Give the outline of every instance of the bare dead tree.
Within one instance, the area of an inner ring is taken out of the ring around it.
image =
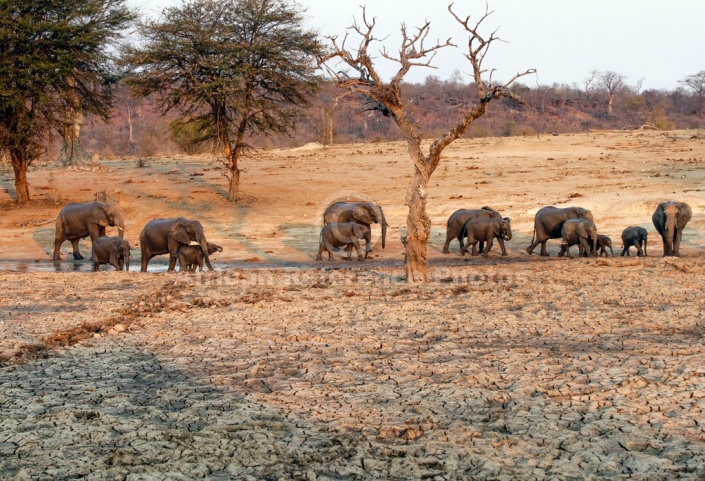
[[[600,74],[599,70],[593,70],[588,73],[588,74],[584,80],[585,90],[585,94],[589,94],[591,90],[594,90],[594,84]]]
[[[323,138],[323,144],[327,146],[332,146],[334,142],[334,120],[340,101],[349,96],[354,92],[347,90],[333,98],[330,103],[324,102],[321,103],[320,107],[325,119],[326,124],[325,126]]]
[[[610,116],[613,112],[613,104],[615,96],[625,87],[625,76],[619,73],[611,71],[600,73],[599,80],[599,84],[606,92],[608,96],[608,113]]]
[[[431,176],[439,164],[443,150],[466,132],[470,125],[484,114],[490,101],[505,98],[511,98],[523,104],[523,100],[510,90],[510,86],[521,77],[536,72],[533,68],[517,74],[506,82],[494,82],[492,76],[494,71],[485,69],[482,64],[491,45],[500,40],[495,31],[488,36],[481,35],[479,28],[491,13],[488,9],[473,26],[470,22],[470,17],[461,18],[453,11],[451,3],[447,10],[469,36],[465,57],[470,63],[479,94],[477,101],[447,132],[434,140],[426,154],[421,145],[424,136],[418,125],[408,118],[406,101],[402,92],[404,76],[414,67],[433,67],[432,62],[437,52],[444,48],[457,46],[449,39],[428,45],[429,21],[413,31],[401,24],[402,41],[398,52],[394,56],[384,46],[380,52],[382,57],[399,64],[399,69],[390,81],[384,82],[378,73],[370,49],[371,45],[382,40],[374,36],[376,18],[368,19],[365,8],[362,8],[362,24],[355,20],[349,30],[361,40],[355,49],[347,46],[348,34],[340,42],[337,36],[328,36],[332,50],[320,60],[339,87],[361,94],[371,100],[372,104],[396,124],[407,143],[408,149],[414,168],[414,180],[405,202],[409,209],[407,220],[408,233],[405,240],[405,269],[407,282],[424,282],[428,280],[427,247],[432,223],[426,212],[427,188]],[[336,59],[357,72],[357,76],[348,76],[325,63]]]

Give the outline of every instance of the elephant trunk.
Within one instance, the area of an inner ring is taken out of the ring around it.
[[[129,249],[125,256],[125,263],[126,271],[129,271],[130,269],[130,254]]]
[[[115,225],[118,229],[118,236],[121,238],[125,237],[124,236],[124,221],[122,215],[118,213],[115,217],[114,219],[114,223]]]
[[[507,228],[503,234],[502,233],[504,240],[508,241],[512,239],[512,234],[511,227],[509,226],[507,226]]]
[[[206,264],[209,270],[213,270],[209,260],[209,253],[208,249],[207,242],[204,236],[200,236],[202,237],[199,240],[199,245],[200,245],[203,252],[203,257]]]
[[[665,235],[666,251],[665,255],[670,256],[674,255],[674,241],[676,234],[676,219],[674,215],[673,217],[667,218],[666,222],[665,231]]]
[[[382,207],[378,205],[375,205],[375,214],[379,223],[380,223],[382,236],[382,247],[384,250],[386,243],[386,237],[388,224],[385,217]]]

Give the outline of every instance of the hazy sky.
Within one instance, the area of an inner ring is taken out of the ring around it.
[[[614,71],[626,76],[626,84],[634,85],[643,78],[642,89],[675,89],[684,77],[705,70],[705,0],[488,0],[489,9],[493,12],[486,20],[481,31],[486,34],[498,29],[497,35],[504,41],[495,43],[483,66],[496,69],[495,78],[508,79],[519,71],[535,68],[538,74],[522,79],[529,86],[559,83],[581,85],[591,70]],[[391,52],[399,48],[399,26],[403,22],[410,28],[422,25],[425,19],[431,22],[430,41],[452,37],[459,48],[446,48],[433,60],[438,69],[414,68],[407,77],[408,81],[421,82],[430,74],[446,79],[456,70],[466,75],[470,72],[469,65],[463,54],[467,48],[467,37],[447,11],[447,2],[435,0],[297,0],[306,10],[307,23],[324,35],[337,35],[342,38],[353,17],[360,18],[360,5],[366,5],[368,17],[377,18],[376,37],[388,37],[385,44]],[[485,12],[484,0],[454,0],[454,11],[463,17],[471,14],[471,24]],[[164,6],[179,5],[182,0],[131,0],[146,13],[153,13]],[[385,77],[391,76],[397,67],[380,58],[380,73]],[[358,45],[351,37],[350,46]]]

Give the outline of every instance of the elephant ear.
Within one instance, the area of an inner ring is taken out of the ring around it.
[[[362,206],[356,206],[352,213],[353,217],[358,221],[369,225],[370,224],[377,222],[370,213],[370,209],[366,207]]]
[[[497,221],[493,221],[491,226],[494,237],[499,237],[501,232],[501,223],[498,219]]]
[[[583,222],[582,222],[577,225],[577,231],[580,237],[587,239],[589,236],[586,226],[587,225]]]
[[[100,206],[96,206],[92,211],[88,219],[90,222],[94,223],[103,227],[108,227],[109,225],[107,218],[107,213],[104,207]]]
[[[169,234],[171,238],[182,244],[186,244],[186,245],[190,244],[191,240],[183,224],[178,222],[170,228]]]

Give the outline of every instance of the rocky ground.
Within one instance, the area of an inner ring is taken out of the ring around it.
[[[95,175],[122,187],[132,246],[145,219],[182,212],[201,218],[211,239],[226,246],[215,272],[185,275],[157,273],[164,260],[149,272],[85,272],[86,265],[63,261],[56,272],[48,258],[57,206],[37,202],[24,210],[8,207],[1,211],[0,335],[0,478],[13,480],[344,479],[705,479],[705,320],[704,201],[700,191],[705,142],[691,131],[668,134],[615,133],[466,142],[449,152],[449,164],[465,159],[472,168],[478,151],[504,169],[476,166],[458,180],[440,166],[438,187],[429,203],[435,233],[430,252],[433,282],[420,286],[403,283],[398,236],[368,262],[314,262],[317,205],[331,196],[333,187],[318,179],[318,189],[292,198],[288,212],[274,199],[286,194],[269,187],[284,180],[265,175],[287,165],[334,171],[347,151],[352,165],[364,154],[393,167],[402,145],[340,146],[330,151],[278,151],[250,173],[252,200],[235,210],[221,202],[185,169],[181,175],[164,173],[165,160],[144,171],[115,165]],[[557,259],[554,241],[548,259],[525,255],[533,214],[540,204],[572,202],[593,209],[600,230],[612,236],[619,254],[619,231],[628,224],[644,225],[651,233],[648,258]],[[514,232],[507,257],[471,258],[440,254],[443,218],[455,207],[487,204],[511,215]],[[657,201],[675,197],[689,202],[695,214],[685,233],[682,258],[664,259],[649,219]],[[358,171],[361,186],[377,190],[392,225],[403,234],[403,194],[381,189],[388,177]],[[33,173],[35,186],[71,184],[62,171],[39,169]],[[178,193],[165,188],[165,181],[180,184]],[[80,201],[79,188],[67,198]]]

